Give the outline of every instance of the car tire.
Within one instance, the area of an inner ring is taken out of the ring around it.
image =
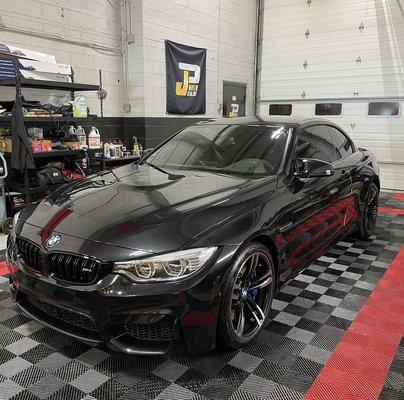
[[[1,228],[4,234],[9,235],[12,229],[13,218],[8,218],[2,223]]]
[[[367,240],[371,237],[375,229],[378,211],[378,207],[379,189],[373,182],[370,186],[366,196],[364,208],[361,217],[360,226],[358,232],[360,238]]]
[[[267,322],[274,294],[275,282],[275,264],[272,255],[266,246],[256,241],[243,247],[239,252],[232,266],[223,288],[220,311],[218,319],[218,342],[226,348],[239,349],[254,340]]]

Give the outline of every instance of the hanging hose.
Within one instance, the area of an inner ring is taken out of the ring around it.
[[[0,152],[0,160],[3,164],[4,167],[0,169],[2,173],[0,176],[0,186],[1,190],[0,203],[0,224],[1,228],[5,234],[8,234],[11,229],[11,225],[12,219],[7,217],[6,191],[4,179],[8,176],[8,168],[7,163],[4,157],[2,152]]]
[[[7,178],[8,174],[8,168],[7,163],[4,157],[2,152],[0,152],[0,159],[4,166],[4,171],[3,175],[0,175],[0,179],[2,180],[6,178]]]

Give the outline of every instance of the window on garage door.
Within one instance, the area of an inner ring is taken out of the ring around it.
[[[292,104],[271,104],[269,107],[269,115],[275,115],[290,116],[292,113]]]
[[[368,115],[371,116],[398,116],[399,114],[400,107],[400,103],[398,102],[370,102],[368,108]]]
[[[325,116],[327,115],[334,116],[341,115],[342,111],[342,103],[317,103],[315,107],[315,115]]]
[[[354,150],[353,149],[353,145],[350,139],[343,133],[339,130],[334,127],[328,125],[328,129],[332,138],[334,144],[338,152],[341,156],[343,158],[347,157],[352,154],[353,154]]]
[[[299,134],[296,152],[296,157],[302,159],[310,159],[308,158],[317,159],[331,163],[339,159],[340,157],[337,152],[329,132],[325,125],[317,125],[305,129]]]

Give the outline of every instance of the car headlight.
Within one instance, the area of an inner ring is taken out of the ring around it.
[[[145,283],[152,282],[172,281],[181,279],[189,276],[201,269],[211,257],[217,248],[215,247],[199,248],[185,250],[157,256],[153,256],[143,259],[124,262],[116,262],[114,265],[114,272],[126,276],[133,281]]]
[[[12,228],[10,232],[11,237],[14,239],[16,238],[16,225],[18,221],[18,218],[21,212],[21,210],[14,215],[12,224]]]

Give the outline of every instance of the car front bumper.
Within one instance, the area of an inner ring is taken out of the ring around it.
[[[109,274],[99,281],[90,285],[68,284],[43,275],[33,270],[18,256],[16,247],[10,239],[7,250],[7,259],[10,272],[10,288],[14,299],[23,311],[32,318],[52,328],[83,341],[91,343],[105,342],[113,349],[132,354],[167,354],[185,346],[187,351],[192,354],[205,353],[215,347],[217,317],[220,306],[220,289],[230,257],[235,248],[222,248],[205,275],[187,281],[162,284],[137,284],[118,274]]]

